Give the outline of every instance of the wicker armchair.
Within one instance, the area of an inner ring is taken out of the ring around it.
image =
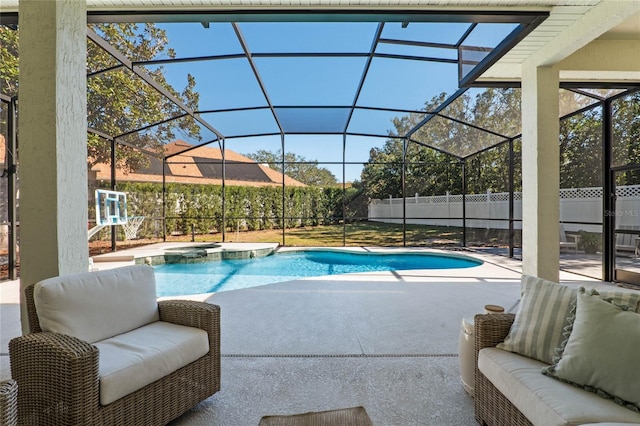
[[[168,375],[106,405],[100,403],[99,356],[98,348],[76,337],[58,333],[42,332],[34,299],[34,286],[29,286],[25,292],[29,324],[31,333],[11,340],[9,346],[12,378],[16,380],[19,386],[18,403],[18,417],[20,425],[165,425],[220,389],[220,311],[218,306],[202,302],[175,300],[157,302],[160,321],[198,328],[206,331],[208,335],[209,352],[205,355]]]
[[[9,380],[0,382],[0,425],[7,426],[13,426],[17,425],[17,395],[18,391],[17,384],[14,380]]]
[[[476,420],[482,425],[495,426],[530,426],[533,424],[477,369],[478,361],[478,354],[481,349],[488,347],[494,347],[505,339],[515,318],[515,314],[481,314],[475,316],[475,325],[474,329],[475,339],[475,390],[474,400]]]

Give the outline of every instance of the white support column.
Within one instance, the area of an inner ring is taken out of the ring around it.
[[[523,240],[523,273],[558,282],[559,277],[559,103],[558,99],[559,85],[559,73],[556,66],[541,67],[524,63],[522,73],[522,180],[523,190],[522,194]]]
[[[21,0],[19,4],[19,61],[20,166],[19,170],[20,186],[20,235],[21,289],[44,278],[87,270],[88,258],[87,226],[88,206],[87,190],[86,97],[86,0],[59,0],[53,1]],[[26,312],[22,309],[23,331],[26,331]]]

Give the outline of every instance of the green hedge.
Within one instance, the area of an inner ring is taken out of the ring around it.
[[[166,184],[166,218],[167,234],[190,234],[193,226],[197,233],[221,232],[223,224],[222,186],[216,185],[177,184]],[[249,231],[271,229],[281,229],[283,220],[283,200],[281,187],[259,187],[225,186],[225,209],[226,231]],[[342,219],[342,207],[343,193],[341,188],[333,187],[327,188],[306,186],[308,187],[285,187],[284,208],[284,225],[288,228],[321,225],[335,223]],[[162,235],[162,184],[153,183],[120,182],[117,189],[127,194],[128,216],[144,216],[145,220],[138,232],[138,237],[158,237]]]

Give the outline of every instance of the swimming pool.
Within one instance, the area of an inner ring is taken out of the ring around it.
[[[481,261],[463,256],[428,253],[360,253],[341,251],[319,250],[282,252],[259,258],[190,263],[165,264],[155,266],[158,296],[169,296],[215,292],[239,289],[309,277],[362,272],[426,269],[468,268],[480,265]]]

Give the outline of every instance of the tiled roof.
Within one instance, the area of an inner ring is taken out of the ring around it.
[[[165,146],[165,155],[172,156],[167,160],[168,166],[165,176],[168,183],[194,183],[218,185],[222,185],[222,153],[219,148],[203,147],[194,148],[183,154],[180,153],[194,146],[180,139]],[[264,165],[259,164],[247,157],[230,150],[225,149],[225,184],[233,186],[282,186],[283,174]],[[160,159],[150,158],[150,163],[146,168],[130,172],[120,169],[116,169],[116,180],[121,181],[144,182],[162,182],[162,164]],[[102,163],[95,165],[92,169],[96,174],[97,180],[109,180],[111,175],[110,166]],[[305,186],[304,184],[288,176],[284,175],[285,186]]]

